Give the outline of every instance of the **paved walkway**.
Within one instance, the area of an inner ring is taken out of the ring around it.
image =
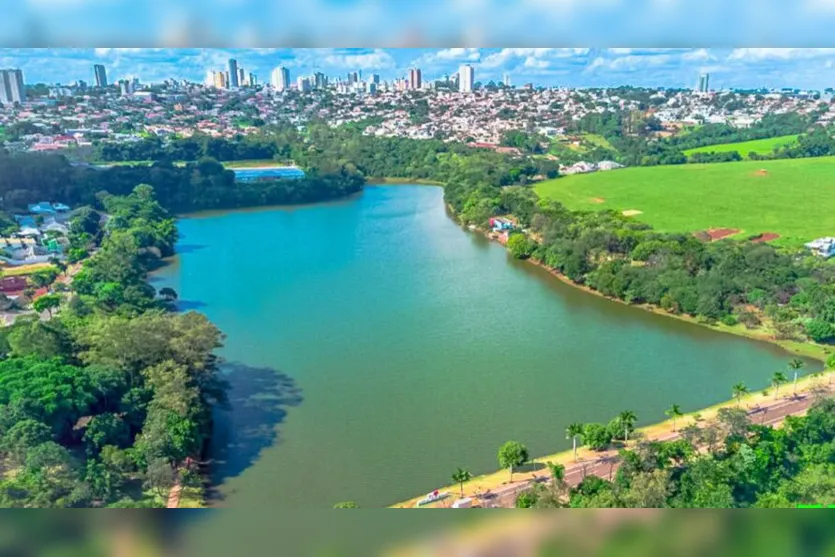
[[[814,397],[808,391],[760,404],[746,410],[753,425],[775,425],[782,422],[786,417],[805,414],[811,405]],[[565,468],[565,481],[571,487],[576,487],[588,474],[607,479],[613,476],[620,465],[612,458],[618,456],[618,450],[601,451],[593,460],[580,461]],[[479,498],[482,507],[515,507],[515,501],[519,493],[530,488],[537,482],[546,483],[552,481],[546,469],[541,477],[513,483],[491,492],[489,496],[483,496]],[[670,432],[646,438],[653,441],[672,441],[682,437],[680,431]],[[821,384],[831,395],[834,386]]]

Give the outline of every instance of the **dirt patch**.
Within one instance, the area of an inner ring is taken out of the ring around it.
[[[779,238],[780,234],[767,232],[763,233],[756,237],[750,240],[758,243],[771,241]]]
[[[591,202],[600,204],[605,202],[605,199],[600,197],[595,197],[590,199]]]
[[[768,171],[764,169],[759,169],[753,173],[753,176],[761,177],[768,176]]]
[[[642,211],[638,210],[626,210],[622,211],[622,214],[627,217],[636,216],[642,214]]]
[[[740,232],[740,229],[724,228],[717,229],[710,229],[706,231],[710,241],[714,241],[722,239],[736,234]]]

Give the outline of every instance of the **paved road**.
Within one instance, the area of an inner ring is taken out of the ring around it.
[[[786,416],[804,414],[813,402],[813,396],[807,391],[784,399],[774,400],[747,409],[747,414],[754,425],[774,425],[783,421]],[[565,474],[565,482],[572,487],[578,485],[588,474],[608,479],[618,470],[617,450],[601,452],[594,460],[582,461],[566,467]],[[551,480],[546,470],[542,476],[532,480],[521,481],[494,491],[489,497],[482,498],[482,507],[514,507],[518,494],[532,486],[536,482],[545,483]],[[682,437],[679,432],[671,431],[648,439],[657,441],[670,441]],[[829,385],[822,385],[832,393],[833,387]]]

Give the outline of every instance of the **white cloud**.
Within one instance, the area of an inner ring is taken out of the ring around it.
[[[480,57],[480,50],[477,48],[446,48],[430,54],[426,57],[427,62],[438,61],[477,61]]]
[[[540,60],[554,58],[568,58],[576,56],[582,56],[588,53],[590,49],[584,48],[505,48],[498,52],[490,55],[485,58],[481,65],[487,68],[503,67],[512,61],[523,60],[526,67],[533,67],[534,62],[530,60]],[[535,67],[547,67],[547,62],[545,66],[540,65]]]
[[[705,47],[682,54],[682,59],[686,61],[701,61],[714,60],[715,58]]]
[[[326,55],[319,60],[322,65],[349,69],[389,69],[395,67],[395,62],[391,55],[380,49],[376,49],[370,52],[360,53],[337,53]]]
[[[805,59],[823,56],[835,56],[835,48],[739,48],[733,50],[728,57],[730,61],[753,62],[759,62],[769,60],[782,60]]]

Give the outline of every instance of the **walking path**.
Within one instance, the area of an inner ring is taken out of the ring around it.
[[[499,475],[507,472],[499,472],[476,478],[464,486],[464,496],[472,498],[474,506],[491,507],[514,507],[517,495],[537,483],[546,483],[552,481],[545,462],[562,463],[565,467],[564,479],[569,486],[575,487],[589,474],[607,479],[617,471],[618,449],[596,452],[583,448],[578,451],[578,460],[573,460],[571,451],[536,459],[526,472],[514,472],[514,482],[502,481]],[[817,388],[831,395],[835,391],[831,374],[829,380],[812,377],[803,378],[799,383],[797,393],[793,394],[791,385],[784,386],[786,395],[776,399],[761,392],[752,393],[743,398],[741,406],[755,425],[776,425],[782,422],[787,415],[803,415],[814,401],[813,391]],[[670,441],[681,438],[681,432],[673,430],[670,421],[640,429],[645,441]],[[702,423],[714,420],[719,409],[738,407],[738,402],[728,402],[700,412],[703,416]],[[451,497],[426,507],[447,507],[459,496],[457,485],[441,489],[450,492]],[[676,424],[678,430],[695,422],[693,413],[678,419]],[[414,507],[417,498],[396,506],[401,507]]]
[[[814,398],[809,392],[792,395],[788,398],[775,400],[746,409],[747,414],[753,424],[760,425],[776,425],[782,422],[786,417],[805,414],[811,405]],[[618,450],[601,451],[594,460],[580,462],[566,467],[564,480],[571,487],[576,487],[588,474],[611,479],[620,465],[612,458],[618,456]],[[492,493],[490,497],[481,499],[481,504],[486,507],[514,507],[518,494],[539,482],[548,482],[552,479],[548,475],[506,486]],[[672,441],[683,437],[679,431],[668,431],[670,432],[646,438],[655,441]],[[833,392],[832,386],[824,385],[829,393]]]

